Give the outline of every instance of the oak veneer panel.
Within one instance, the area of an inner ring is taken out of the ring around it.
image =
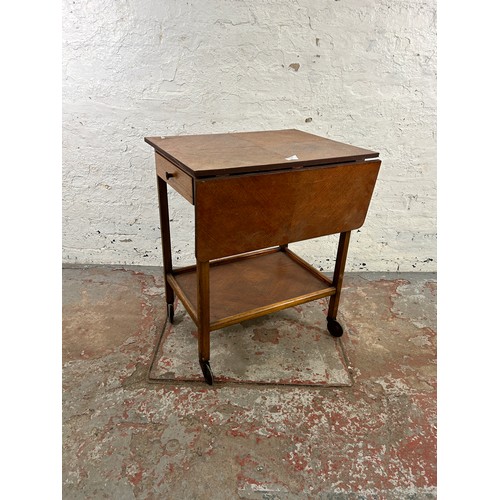
[[[297,130],[296,129],[275,131],[196,135],[165,137],[148,137],[144,140],[180,168],[194,177],[198,177],[270,170],[329,163],[336,163],[377,157],[378,153]],[[299,160],[286,160],[293,155],[297,156]]]
[[[195,247],[197,259],[203,261],[340,232],[350,231],[361,227],[365,219],[381,162],[375,160],[356,163],[323,167],[313,167],[279,172],[199,179],[195,180]]]
[[[317,291],[324,290],[327,286],[324,281],[308,271],[283,252],[279,251],[253,257],[216,265],[210,265],[209,280],[210,312],[210,322],[213,323],[224,318]],[[175,275],[175,279],[185,295],[196,309],[197,305],[197,289],[196,270]]]

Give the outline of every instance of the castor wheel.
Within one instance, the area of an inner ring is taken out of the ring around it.
[[[205,380],[209,385],[213,385],[213,381],[214,379],[210,364],[208,361],[204,361],[200,360],[200,364]]]
[[[340,323],[336,320],[331,318],[327,318],[327,326],[328,330],[333,337],[341,337],[343,334],[343,329]]]
[[[174,316],[174,308],[173,304],[167,304],[167,310],[168,318],[170,323],[173,324]]]

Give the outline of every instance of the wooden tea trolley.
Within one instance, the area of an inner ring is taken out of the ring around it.
[[[336,319],[351,230],[361,227],[364,222],[381,163],[377,153],[296,130],[275,131],[144,138],[155,150],[167,310],[170,323],[174,316],[174,293],[178,297],[197,326],[199,360],[206,382],[211,385],[214,379],[210,363],[210,331],[330,295],[326,326],[333,336],[340,337],[344,331]],[[167,183],[195,207],[195,245],[196,265],[174,269],[172,263],[167,192]],[[329,279],[289,249],[289,243],[340,232],[333,280]]]

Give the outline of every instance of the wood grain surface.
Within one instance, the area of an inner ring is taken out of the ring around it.
[[[299,297],[306,297],[302,302],[334,294],[336,289],[303,267],[284,252],[276,251],[238,260],[232,260],[216,265],[210,265],[208,286],[211,330],[224,327],[241,321],[300,303]],[[178,285],[199,314],[197,284],[200,278],[195,269],[189,272],[183,272],[174,276]],[[199,271],[204,277],[207,271],[205,263]],[[232,321],[222,321],[232,317]],[[278,303],[280,307],[272,307]],[[202,286],[207,286],[205,281]]]
[[[380,166],[380,160],[325,167],[308,167],[300,170],[199,179],[195,180],[195,250],[197,259],[203,261],[340,232],[349,231],[360,227],[364,222]]]
[[[379,157],[377,152],[353,146],[294,129],[271,131],[162,137],[146,137],[145,141],[154,147],[156,151],[167,158],[174,164],[194,177],[201,177],[239,173],[271,170],[319,164],[344,162]],[[298,159],[286,159],[296,156]]]

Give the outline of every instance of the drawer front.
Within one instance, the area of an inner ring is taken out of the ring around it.
[[[364,223],[381,162],[375,160],[349,164],[302,168],[294,170],[196,180],[196,202],[195,206],[196,222],[196,255],[199,260],[208,260],[276,245],[357,229]]]
[[[155,153],[156,167],[157,174],[177,191],[181,195],[193,205],[193,178],[187,174],[165,158],[157,153]]]

